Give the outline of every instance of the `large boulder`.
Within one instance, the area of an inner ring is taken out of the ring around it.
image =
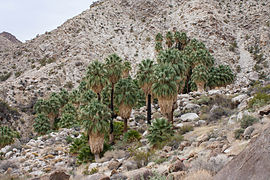
[[[139,169],[131,171],[126,172],[123,174],[129,178],[129,179],[134,180],[139,180],[143,179],[146,180],[150,178],[153,174],[154,173],[150,172],[152,171],[146,168],[142,168],[140,169]]]
[[[261,135],[251,141],[249,145],[238,155],[232,160],[222,169],[217,174],[214,178],[216,180],[240,180],[244,179],[253,180],[264,180],[269,179],[270,175],[270,124],[268,124],[266,128],[262,131]]]
[[[198,119],[200,117],[195,113],[185,113],[187,114],[183,114],[181,117],[181,120],[185,122],[188,121],[193,121]]]

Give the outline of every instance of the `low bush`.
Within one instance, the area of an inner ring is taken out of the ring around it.
[[[240,139],[243,133],[244,133],[244,129],[240,128],[240,129],[235,130],[234,135],[235,139]]]
[[[129,142],[135,142],[140,140],[141,139],[141,135],[138,131],[134,130],[131,130],[127,131],[124,135],[123,139],[126,143],[127,142],[131,143]]]
[[[256,108],[261,107],[270,103],[270,94],[262,93],[260,92],[256,94],[248,103],[248,107],[251,108]]]
[[[18,132],[17,132],[13,130],[7,126],[0,126],[0,149],[5,146],[10,144],[13,143],[15,138],[19,138],[20,137]]]
[[[254,123],[260,121],[258,119],[252,116],[246,115],[244,115],[240,122],[240,124],[241,128],[245,129],[250,126],[254,124]]]
[[[119,121],[115,121],[113,122],[114,126],[114,132],[113,132],[115,140],[119,140],[123,133],[124,127],[124,123]]]
[[[149,128],[149,133],[147,136],[147,138],[151,145],[155,147],[162,146],[162,144],[166,141],[167,141],[172,137],[174,132],[173,131],[171,123],[167,121],[168,120],[161,118],[157,118],[159,119],[155,119],[152,124]]]
[[[188,132],[193,131],[194,127],[191,125],[184,125],[184,126],[180,128],[180,133],[183,134],[184,134]]]
[[[6,81],[12,74],[10,71],[9,73],[1,75],[0,76],[0,82]]]
[[[146,151],[137,149],[129,148],[128,150],[130,154],[139,167],[142,167],[147,165],[151,158],[154,154],[155,152],[153,150],[149,151]]]

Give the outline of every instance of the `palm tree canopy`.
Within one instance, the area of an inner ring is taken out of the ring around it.
[[[162,63],[166,63],[171,64],[175,71],[176,71],[177,75],[182,77],[185,74],[187,66],[186,67],[187,61],[186,63],[186,58],[178,49],[170,48],[163,51],[162,51],[158,54],[157,61],[159,64]]]
[[[79,92],[81,93],[87,90],[87,85],[86,81],[81,81],[78,88]]]
[[[138,81],[138,85],[142,88],[145,94],[149,94],[151,90],[152,83],[154,82],[154,75],[155,65],[153,60],[147,59],[145,60],[143,60],[139,65],[139,66],[136,77]]]
[[[208,79],[209,75],[208,69],[203,65],[199,65],[195,67],[192,71],[191,80],[194,82],[202,82],[206,83]]]
[[[161,33],[158,33],[155,38],[156,41],[158,42],[162,42],[163,41],[163,37]]]
[[[217,67],[212,67],[210,70],[210,75],[208,84],[210,87],[214,87],[225,86],[233,82],[235,76],[231,69],[228,65],[220,65]]]
[[[104,64],[96,60],[97,61],[92,62],[88,67],[86,75],[87,86],[91,89],[97,93],[100,93],[102,91],[103,87],[105,87],[107,83],[106,73],[107,73],[104,67]]]
[[[167,44],[169,48],[173,45],[174,41],[174,37],[173,33],[169,31],[168,33],[167,31],[166,38],[166,44]]]
[[[129,71],[133,68],[131,68],[131,63],[129,61],[125,61],[123,64],[123,71]]]
[[[73,103],[78,104],[80,101],[81,93],[76,89],[75,89],[70,93],[69,97],[69,101]]]
[[[110,82],[113,84],[117,83],[117,82],[121,77],[123,69],[122,66],[123,66],[122,64],[122,60],[117,54],[113,54],[111,55],[105,59],[105,65],[107,72],[107,76]]]
[[[38,99],[34,106],[34,108],[35,112],[39,114],[39,113],[43,113],[48,114],[49,112],[49,106],[48,101],[47,101],[43,99]]]
[[[130,78],[120,79],[118,82],[115,87],[115,101],[118,106],[122,104],[126,105],[127,106],[132,107],[136,105],[137,101],[137,89],[136,85],[133,80],[129,77]]]
[[[177,85],[176,81],[179,80],[179,75],[178,77],[173,67],[169,64],[165,63],[166,64],[160,64],[156,67],[155,72],[155,78],[156,78],[154,83],[152,86],[152,92],[158,97],[164,97],[164,98],[168,97],[172,98],[173,97],[177,94]]]
[[[81,104],[86,105],[88,104],[95,99],[97,99],[97,95],[91,90],[89,90],[85,91],[85,92],[81,94],[80,101]]]
[[[82,124],[85,129],[88,133],[94,134],[103,133],[107,133],[109,130],[109,121],[111,117],[111,113],[109,108],[105,105],[99,102],[97,101],[99,100],[92,100],[90,104],[82,108],[80,112],[81,112],[79,118],[82,122]]]
[[[62,110],[63,114],[66,113],[72,114],[75,115],[77,114],[76,108],[74,107],[72,103],[69,103],[65,105]]]

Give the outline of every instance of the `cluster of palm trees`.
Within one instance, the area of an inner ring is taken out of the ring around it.
[[[203,43],[194,39],[190,40],[185,33],[175,32],[168,32],[165,37],[166,42],[163,44],[163,36],[160,32],[156,36],[156,44],[155,49],[157,54],[156,58],[156,62],[149,59],[142,60],[138,66],[136,75],[132,78],[129,74],[132,64],[128,61],[124,61],[116,54],[109,55],[103,62],[95,60],[88,66],[86,74],[78,88],[69,93],[63,89],[58,93],[53,93],[48,100],[38,100],[35,106],[35,110],[37,114],[36,122],[39,122],[38,118],[42,116],[43,123],[45,115],[49,120],[50,127],[53,128],[57,118],[58,120],[58,126],[63,128],[78,125],[82,125],[88,134],[91,151],[98,158],[103,149],[104,139],[105,135],[109,133],[109,139],[112,144],[114,142],[113,131],[114,133],[113,121],[118,115],[124,120],[124,132],[128,131],[128,119],[130,118],[132,110],[136,105],[138,101],[138,92],[140,89],[144,92],[147,109],[147,123],[151,125],[151,105],[154,98],[158,100],[161,112],[173,124],[173,113],[177,106],[177,94],[187,92],[196,87],[198,91],[203,91],[205,86],[216,87],[225,86],[233,81],[234,76],[231,70],[228,66],[223,66],[213,67],[214,59],[209,52]]]

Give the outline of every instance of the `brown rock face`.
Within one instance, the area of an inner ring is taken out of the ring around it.
[[[268,180],[270,176],[270,124],[268,124],[267,128],[264,129],[260,136],[254,140],[250,142],[250,145],[232,160],[220,171],[218,173],[214,178],[216,180],[241,180],[245,179],[252,180]]]
[[[21,41],[20,41],[13,35],[7,32],[2,32],[1,34],[0,32],[0,36],[4,37],[10,41],[14,43],[21,43]]]

